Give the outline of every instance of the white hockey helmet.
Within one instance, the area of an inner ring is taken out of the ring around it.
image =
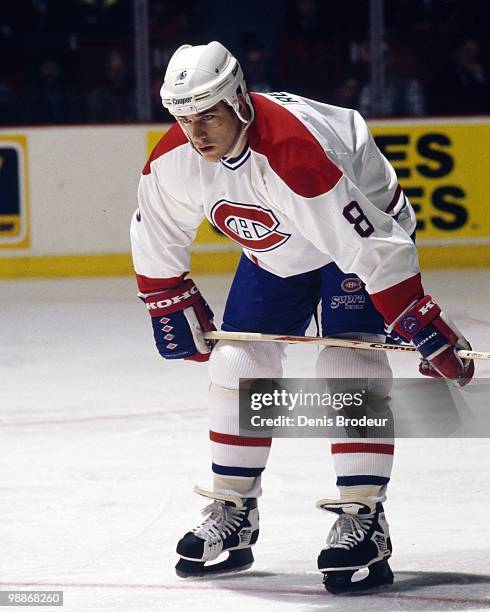
[[[166,71],[164,82],[160,91],[163,106],[174,116],[181,116],[194,114],[202,112],[210,108],[219,102],[224,101],[232,107],[241,121],[246,124],[252,121],[240,114],[238,94],[243,94],[251,112],[251,119],[255,115],[240,65],[234,56],[220,43],[212,40],[209,44],[195,46],[183,45],[177,49],[171,58]]]

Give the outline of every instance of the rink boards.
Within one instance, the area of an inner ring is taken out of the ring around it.
[[[126,125],[122,126],[37,127],[0,129],[0,277],[71,276],[99,276],[131,273],[128,227],[135,207],[139,173],[151,149],[166,129],[156,125]],[[371,122],[370,126],[380,148],[396,169],[400,182],[416,211],[418,222],[417,240],[422,268],[442,268],[490,265],[490,215],[488,211],[488,161],[490,122],[488,118],[388,120]],[[239,255],[239,247],[205,221],[200,228],[193,249],[192,269],[200,273],[232,272]]]

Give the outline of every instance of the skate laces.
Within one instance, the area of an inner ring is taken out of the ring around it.
[[[327,538],[327,545],[331,548],[338,548],[351,549],[356,545],[363,541],[374,519],[374,514],[362,516],[362,515],[341,514],[333,526]]]
[[[222,539],[233,532],[241,523],[247,508],[239,508],[232,506],[228,506],[224,503],[219,501],[214,501],[202,510],[203,515],[209,515],[204,522],[194,529],[193,532],[196,536],[206,540],[207,541],[211,540],[213,541]]]

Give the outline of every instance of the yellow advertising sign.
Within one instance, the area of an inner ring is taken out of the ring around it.
[[[400,183],[415,209],[417,217],[417,242],[422,267],[472,267],[490,265],[490,218],[488,193],[490,186],[489,160],[490,154],[490,120],[483,119],[470,119],[386,121],[369,125],[379,147],[395,168]]]
[[[29,244],[28,193],[27,162],[27,140],[25,136],[19,135],[5,135],[0,137],[0,248],[27,248]]]
[[[458,124],[431,123],[399,125],[373,124],[371,128],[378,146],[395,168],[401,185],[416,211],[418,222],[417,234],[421,244],[428,244],[429,239],[435,239],[438,244],[450,244],[443,239],[460,239],[464,244],[468,238],[488,238],[490,247],[490,221],[488,192],[490,187],[489,163],[490,159],[490,123],[465,123]]]

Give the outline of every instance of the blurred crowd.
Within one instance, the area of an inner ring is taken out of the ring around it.
[[[370,83],[369,0],[345,0],[341,3],[324,0],[249,0],[234,6],[226,2],[203,3],[196,0],[149,0],[149,11],[152,119],[159,122],[167,119],[159,101],[159,90],[169,57],[182,42],[200,44],[216,38],[228,45],[241,62],[251,91],[288,91],[334,104],[358,109],[365,116],[373,116]],[[16,0],[2,3],[0,18],[0,125],[132,122],[136,120],[133,38],[133,0]],[[385,0],[385,93],[381,116],[462,115],[490,113],[490,36],[486,2],[475,0]]]

